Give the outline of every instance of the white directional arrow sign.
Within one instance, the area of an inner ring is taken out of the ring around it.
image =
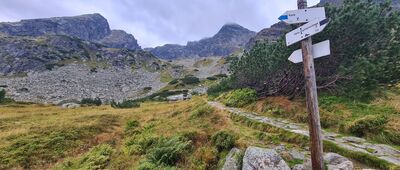
[[[314,58],[319,58],[325,56],[330,55],[330,41],[328,40],[321,42],[313,45],[312,47],[313,55]],[[294,63],[299,63],[303,61],[302,52],[302,50],[301,49],[294,51],[290,56],[288,60],[289,60]]]
[[[320,19],[316,19],[303,25],[292,31],[286,34],[286,42],[287,46],[289,46],[295,43],[312,36],[322,31],[327,25],[329,23],[329,19],[325,19],[321,20]]]
[[[326,18],[325,13],[325,8],[323,7],[319,7],[317,8],[310,8],[306,9],[294,10],[288,11],[286,12],[278,18],[280,20],[289,24],[304,23],[312,21],[316,19],[324,19]]]

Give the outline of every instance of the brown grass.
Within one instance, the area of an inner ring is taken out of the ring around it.
[[[108,143],[116,149],[116,153],[112,155],[109,165],[109,169],[129,169],[132,167],[136,167],[145,156],[143,155],[128,155],[123,151],[125,146],[124,143],[127,137],[124,133],[125,124],[129,120],[135,120],[139,121],[141,127],[150,124],[154,124],[152,131],[155,135],[160,136],[168,137],[192,132],[196,134],[193,140],[193,149],[185,159],[179,162],[178,167],[185,169],[190,169],[197,166],[192,160],[216,163],[214,159],[219,156],[214,154],[213,147],[210,141],[210,137],[217,132],[223,130],[231,132],[237,137],[236,146],[243,149],[251,145],[267,147],[271,142],[260,140],[255,136],[259,131],[234,122],[230,118],[227,112],[218,110],[214,110],[211,114],[195,118],[191,117],[193,111],[200,105],[206,104],[205,98],[200,97],[196,97],[191,100],[176,102],[148,102],[141,104],[141,107],[130,109],[114,109],[107,105],[96,107],[84,107],[73,109],[63,109],[57,106],[33,105],[6,105],[0,106],[0,151],[11,147],[15,140],[24,139],[28,135],[34,133],[40,135],[44,135],[38,132],[45,130],[52,132],[52,130],[69,129],[101,125],[103,130],[89,133],[89,138],[76,139],[77,145],[71,145],[70,148],[65,148],[67,157],[77,157],[82,155],[94,146],[104,143]],[[52,167],[56,164],[62,162],[66,157],[55,154],[55,160],[47,162],[42,160],[33,160],[31,169],[47,169]],[[109,125],[102,125],[103,117],[109,117],[117,120]],[[22,165],[16,164],[10,164],[9,168],[22,168]],[[41,140],[47,136],[39,136]]]

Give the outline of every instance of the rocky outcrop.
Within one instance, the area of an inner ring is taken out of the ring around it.
[[[290,26],[289,25],[284,23],[285,22],[280,22],[273,25],[269,28],[266,28],[257,33],[255,37],[251,38],[247,44],[246,45],[246,49],[251,49],[257,42],[268,41],[275,41],[285,33],[285,32],[290,30]]]
[[[56,67],[60,67],[68,64],[74,61],[78,61],[84,63],[99,64],[105,66],[111,66],[122,67],[135,65],[139,67],[145,64],[150,65],[158,60],[148,52],[140,51],[131,51],[123,49],[110,49],[98,44],[66,36],[59,36],[55,35],[51,36],[29,37],[21,36],[8,36],[0,35],[0,74],[8,74],[26,72],[51,70]]]
[[[128,49],[133,50],[141,49],[133,35],[129,34],[124,31],[120,30],[111,30],[107,21],[102,15],[98,14],[87,14],[85,15],[76,16],[68,17],[58,17],[38,19],[34,19],[22,20],[19,22],[6,22],[0,23],[0,33],[10,36],[28,36],[33,37],[55,35],[62,35],[80,39],[83,40],[100,43],[108,47],[115,48],[124,48]]]
[[[188,57],[197,57],[220,56],[226,56],[244,47],[251,37],[255,36],[255,32],[249,30],[237,24],[226,24],[221,28],[217,34],[210,38],[206,38],[199,41],[188,42],[186,46],[177,45],[169,44],[151,49],[149,49],[153,54],[160,58],[165,59],[172,59]]]
[[[109,35],[105,37],[101,40],[98,42],[100,43],[107,46],[107,47],[116,48],[124,48],[132,50],[142,49],[141,48],[138,44],[137,41],[133,35],[129,34],[122,30],[112,30],[110,35]]]
[[[353,164],[351,161],[344,157],[338,154],[334,153],[328,153],[324,155],[324,160],[328,165],[328,170],[353,170]]]
[[[243,165],[242,170],[255,170],[259,169],[278,170],[290,170],[289,166],[286,163],[279,155],[275,150],[271,149],[265,149],[251,146],[247,148],[243,159]]]
[[[34,19],[22,20],[19,22],[8,22],[0,23],[0,32],[8,35],[15,36],[32,36],[55,35],[65,35],[79,38],[85,40],[91,41],[100,40],[105,37],[111,33],[108,22],[104,17],[99,14],[88,14],[84,15],[70,17],[59,17],[38,19]]]
[[[240,170],[241,160],[242,162],[240,155],[241,155],[241,151],[237,148],[232,148],[228,154],[225,159],[225,163],[224,164],[222,170]]]

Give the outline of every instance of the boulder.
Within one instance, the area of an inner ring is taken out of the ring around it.
[[[82,105],[75,103],[64,103],[66,104],[62,104],[61,107],[64,108],[71,109],[78,108]]]
[[[177,101],[182,100],[191,99],[192,96],[189,94],[178,94],[180,95],[176,95],[168,96],[167,99],[169,101]]]
[[[279,155],[275,150],[271,149],[267,149],[256,147],[252,147],[252,146],[248,148],[247,147],[243,160],[243,166],[242,170],[259,170],[263,169],[274,170],[290,170],[289,166],[286,163]]]
[[[353,170],[353,164],[351,161],[344,157],[338,154],[334,153],[326,153],[323,157],[325,163],[327,164],[328,170]],[[312,163],[310,158],[306,158],[308,159],[305,159],[303,164],[295,165],[292,170],[308,170],[312,169]]]
[[[351,161],[344,157],[338,154],[334,153],[328,153],[324,155],[324,160],[328,165],[328,170],[352,170],[353,168],[353,164]]]
[[[240,150],[236,148],[232,148],[228,154],[225,160],[224,166],[223,166],[222,170],[239,170],[240,168],[240,162],[241,164],[240,155],[241,151]]]

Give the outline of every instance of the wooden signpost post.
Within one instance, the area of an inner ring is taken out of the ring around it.
[[[303,66],[306,92],[307,110],[309,114],[309,130],[311,142],[311,150],[312,170],[321,170],[324,168],[323,159],[323,151],[321,129],[319,112],[317,91],[315,70],[314,67],[314,58],[330,55],[329,40],[316,44],[313,47],[311,36],[320,32],[326,27],[329,21],[325,16],[325,12],[324,8],[307,8],[307,0],[297,0],[298,10],[287,11],[284,15],[280,16],[279,19],[289,24],[293,24],[306,23],[286,35],[286,42],[287,46],[291,45],[297,42],[301,41],[301,49],[294,52],[288,59],[294,63],[303,62]],[[302,61],[300,57],[300,53],[302,57]]]

